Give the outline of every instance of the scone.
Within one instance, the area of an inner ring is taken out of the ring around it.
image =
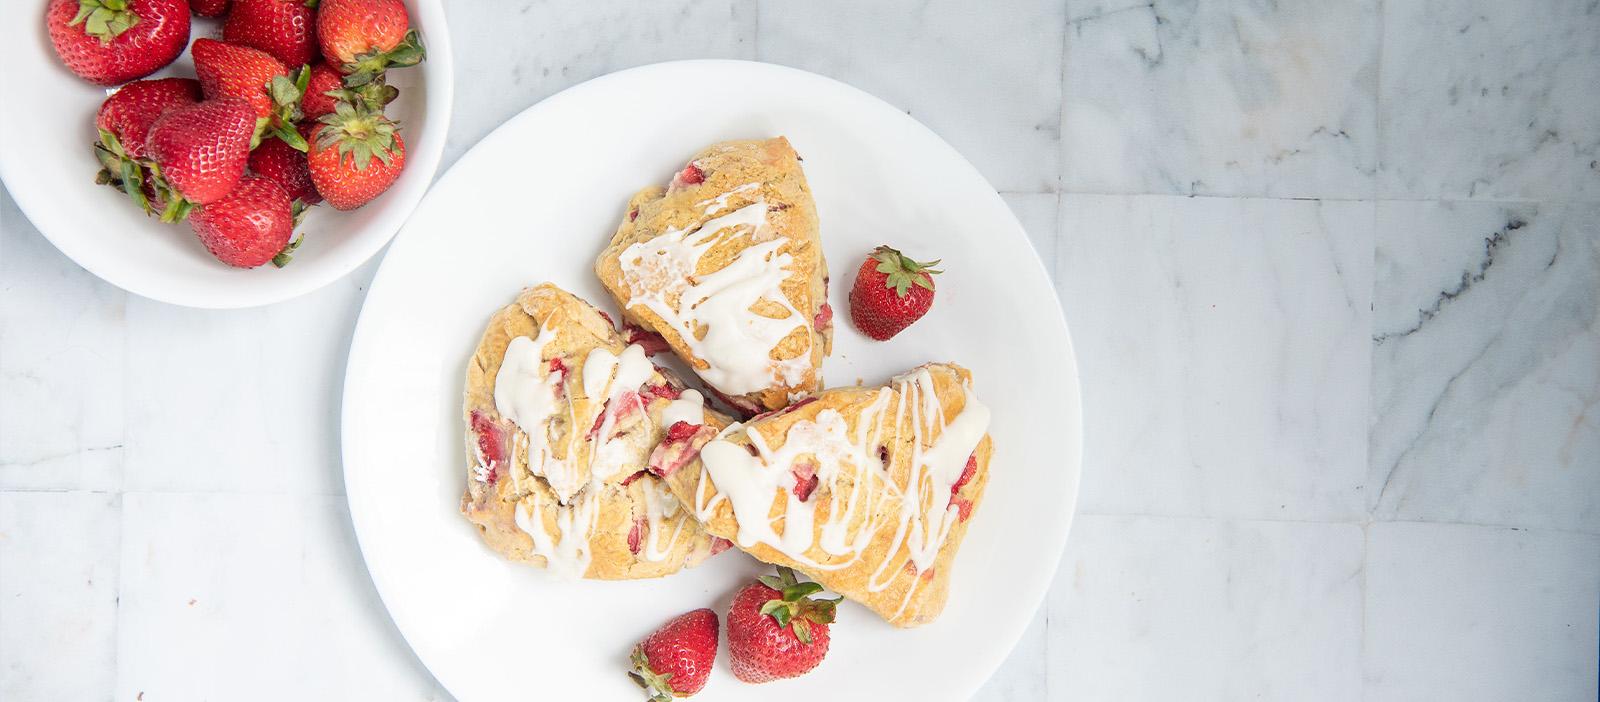
[[[728,431],[701,446],[697,458],[666,475],[674,493],[693,511],[711,534],[733,540],[736,546],[763,561],[800,570],[833,591],[867,606],[893,625],[910,628],[934,620],[945,605],[952,562],[986,485],[993,441],[986,435],[990,414],[971,391],[969,371],[952,364],[927,364],[896,378],[885,388],[836,388]]]
[[[826,297],[827,275],[814,203],[797,155],[783,136],[768,140],[718,142],[701,152],[666,186],[643,189],[630,200],[621,224],[594,267],[598,276],[623,310],[627,321],[655,333],[733,407],[748,414],[783,407],[821,388],[820,365],[831,350],[832,312]]]
[[[727,545],[707,534],[660,480],[646,471],[649,456],[665,434],[663,417],[721,427],[727,420],[708,412],[701,397],[655,367],[637,345],[627,345],[608,319],[586,302],[547,283],[521,292],[515,302],[493,315],[467,368],[464,403],[468,473],[461,509],[491,548],[512,560],[534,564],[571,577],[618,579],[659,577],[696,564]]]

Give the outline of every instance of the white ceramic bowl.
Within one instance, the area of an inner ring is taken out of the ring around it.
[[[241,270],[219,263],[202,246],[187,224],[165,225],[135,209],[122,193],[93,183],[99,167],[93,155],[95,113],[109,91],[75,77],[56,59],[44,23],[46,0],[6,0],[0,3],[0,177],[28,219],[62,252],[95,275],[130,292],[169,303],[206,308],[235,308],[267,304],[298,296],[340,278],[373,256],[399,229],[430,184],[438,166],[449,123],[453,89],[450,39],[441,0],[406,0],[412,23],[421,32],[429,56],[420,66],[392,71],[390,81],[400,89],[400,96],[387,112],[401,122],[408,163],[398,181],[376,200],[353,212],[338,212],[324,205],[313,208],[298,231],[306,235],[289,266]],[[194,76],[188,52],[152,77]],[[195,18],[190,39],[220,35],[220,22]]]

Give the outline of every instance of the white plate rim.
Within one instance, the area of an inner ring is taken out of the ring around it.
[[[919,131],[981,177],[973,164],[923,123],[868,92],[829,77],[780,64],[732,59],[688,59],[658,62],[623,69],[572,85],[516,113],[468,149],[435,183],[426,198],[466,170],[492,146],[515,130],[520,122],[535,120],[539,114],[557,109],[583,92],[604,89],[608,84],[659,71],[753,67],[798,75],[877,102],[902,117],[906,128]],[[1063,403],[1072,421],[1072,445],[1068,458],[1068,491],[1062,502],[1066,508],[1047,515],[1055,520],[1044,553],[1049,565],[1032,571],[1010,597],[1032,603],[1031,611],[1038,612],[1056,576],[1076,513],[1081,486],[1083,430],[1081,384],[1074,347],[1061,300],[1054,293],[1043,303],[1045,317],[1059,325],[1064,360],[1063,378],[1070,392]],[[350,398],[361,391],[353,384],[353,367],[377,341],[366,336],[370,299],[395,276],[385,260],[378,268],[354,326],[341,389],[340,434],[343,479],[354,532],[362,559],[389,616],[415,655],[445,689],[456,695],[406,633],[406,626],[396,614],[393,588],[370,560],[368,542],[374,536],[362,526],[373,518],[349,486],[365,482],[353,469],[351,430],[358,420],[352,416]],[[1019,618],[1008,625],[1002,646],[990,646],[975,653],[984,659],[971,669],[982,669],[982,675],[954,683],[948,689],[964,698],[971,695],[997,670],[1017,644],[1029,624],[1028,618]],[[1052,280],[1031,240],[1024,236],[1024,242],[1034,254],[1028,265],[1047,282]],[[407,237],[408,225],[395,235],[390,250],[408,245],[416,236]],[[986,195],[997,202],[1015,220],[1015,216],[992,186]]]
[[[262,306],[298,297],[333,283],[370,260],[394,238],[431,186],[441,160],[453,112],[454,69],[451,39],[442,0],[413,0],[417,17],[413,23],[424,31],[428,54],[425,64],[431,62],[426,104],[428,138],[420,142],[421,149],[408,150],[407,169],[416,168],[421,176],[405,193],[412,201],[394,205],[373,225],[389,231],[383,236],[371,236],[342,251],[338,265],[327,267],[314,274],[296,277],[277,286],[237,285],[225,290],[209,290],[206,296],[196,296],[177,287],[140,276],[135,269],[120,266],[95,251],[90,241],[51,234],[73,225],[54,210],[62,206],[61,195],[49,191],[48,184],[24,176],[22,162],[7,139],[0,139],[0,178],[19,209],[38,232],[67,258],[93,275],[129,293],[159,302],[200,309],[236,309]]]

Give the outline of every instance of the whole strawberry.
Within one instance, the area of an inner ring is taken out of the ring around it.
[[[835,619],[835,607],[839,599],[812,599],[808,597],[823,588],[815,582],[799,582],[791,568],[779,567],[777,576],[763,576],[758,583],[747,585],[736,594],[727,616],[730,662],[734,675],[743,682],[756,683],[799,676],[815,668],[827,653],[829,642],[829,626]]]
[[[67,68],[80,77],[97,84],[111,86],[145,76],[170,63],[180,55],[188,42],[190,25],[189,9],[183,0],[51,0],[46,11],[46,24],[55,52]]]
[[[293,199],[307,206],[321,202],[322,198],[317,192],[311,178],[306,154],[278,139],[265,140],[249,154],[249,171],[275,182]]]
[[[189,216],[190,225],[207,249],[222,262],[232,266],[250,268],[262,265],[281,255],[287,255],[294,218],[290,198],[280,187],[271,181],[255,175],[247,175],[223,198],[197,208]]]
[[[223,39],[228,42],[251,47],[267,52],[291,69],[310,64],[318,54],[315,0],[234,0],[232,8],[223,24]]]
[[[144,157],[144,143],[151,125],[169,108],[197,103],[202,99],[201,85],[193,79],[177,78],[134,81],[120,88],[103,102],[97,114],[96,125],[101,132],[109,133],[121,146],[130,158]]]
[[[188,0],[188,4],[191,12],[198,16],[211,18],[223,16],[227,12],[228,6],[228,0]]]
[[[402,171],[405,161],[405,144],[396,129],[397,125],[379,113],[340,102],[334,114],[324,115],[309,136],[310,147],[307,154],[312,180],[317,190],[329,204],[340,210],[355,209],[374,199],[392,185]]]
[[[380,111],[398,96],[398,88],[387,85],[382,76],[362,85],[350,88],[344,87],[344,76],[322,61],[312,66],[300,106],[305,119],[314,119],[335,112],[338,102],[344,102],[373,111]]]
[[[145,140],[152,124],[169,109],[177,106],[193,104],[202,99],[199,84],[191,79],[167,78],[167,79],[135,81],[124,86],[105,100],[98,111],[96,122],[99,138],[95,145],[95,153],[103,168],[96,181],[109,184],[126,193],[145,212],[151,212],[146,169],[140,161],[145,155]]]
[[[266,52],[243,45],[203,38],[195,41],[191,50],[197,75],[207,98],[232,97],[243,98],[249,102],[265,128],[292,121],[294,117],[292,111],[299,98],[298,93],[286,96],[275,94],[275,88],[281,90],[285,83],[293,88],[293,82],[285,65]]]
[[[423,60],[425,53],[417,33],[409,29],[409,17],[402,0],[322,0],[317,13],[317,30],[321,51],[325,59],[346,76],[346,85],[352,87],[362,85],[381,75],[385,68],[411,66]]]
[[[221,98],[169,109],[152,125],[146,138],[146,156],[156,164],[155,170],[168,204],[162,221],[173,222],[181,220],[191,205],[211,203],[225,196],[237,185],[245,170],[255,123],[254,111],[246,100],[235,98]]]
[[[871,338],[881,341],[889,339],[922,317],[932,305],[935,290],[932,275],[943,272],[932,268],[940,261],[918,262],[887,246],[879,246],[861,265],[849,297],[852,320],[857,328]]]
[[[710,675],[718,648],[718,617],[712,610],[702,608],[678,616],[659,628],[633,649],[631,658],[634,669],[628,675],[649,693],[651,702],[667,702],[675,697],[688,697],[701,691]]]

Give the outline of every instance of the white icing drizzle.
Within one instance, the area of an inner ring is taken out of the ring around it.
[[[769,358],[769,351],[797,327],[809,328],[811,320],[796,309],[783,294],[780,285],[790,274],[793,257],[779,251],[788,240],[782,236],[746,247],[727,266],[701,277],[694,274],[702,257],[715,245],[746,230],[755,235],[767,225],[767,206],[763,198],[686,230],[670,228],[654,238],[626,247],[620,259],[623,282],[629,287],[629,308],[639,304],[651,310],[679,334],[694,355],[709,364],[699,375],[719,390],[734,395],[759,391],[777,384],[798,385],[810,367],[810,351],[779,362]],[[779,320],[757,314],[749,308],[762,299],[782,306],[787,314]],[[744,186],[702,203],[707,215],[726,206],[727,197],[748,186]],[[695,336],[703,327],[704,337]]]
[[[512,421],[528,439],[527,453],[530,472],[544,477],[562,502],[568,501],[582,486],[581,477],[576,470],[555,456],[549,445],[548,426],[558,409],[557,393],[561,375],[546,372],[542,356],[543,348],[554,339],[555,331],[548,327],[542,327],[536,340],[521,335],[510,340],[495,378],[494,396],[496,409],[500,415]]]
[[[514,522],[533,539],[532,553],[544,557],[551,572],[568,577],[581,577],[588,569],[592,555],[590,540],[598,518],[600,497],[606,482],[638,457],[623,438],[614,435],[618,418],[637,411],[648,432],[650,419],[637,392],[656,372],[640,345],[630,345],[619,355],[601,347],[591,350],[580,369],[583,394],[603,415],[586,463],[581,460],[581,450],[596,416],[577,417],[575,403],[556,399],[562,375],[546,371],[541,351],[554,338],[555,331],[542,327],[537,340],[522,336],[511,339],[495,381],[496,409],[520,429],[510,441],[513,467],[520,449],[528,458],[529,473],[544,477],[557,497],[553,536],[547,529],[541,499],[525,499],[515,507]],[[662,520],[679,513],[679,503],[652,480],[645,480],[646,511],[651,533],[644,557],[655,562],[665,558],[681,536],[683,519],[661,547]],[[567,405],[566,460],[557,459],[549,444],[550,422],[557,416],[559,404]],[[515,469],[511,471],[514,491],[522,492]],[[696,392],[696,408],[704,413]]]
[[[726,208],[729,198],[734,195],[754,191],[760,187],[758,183],[746,183],[716,197],[698,202],[695,206],[703,208],[702,214],[709,216]]]
[[[642,547],[640,555],[647,561],[656,562],[662,561],[668,556],[680,537],[686,520],[677,520],[674,528],[664,547],[659,544],[663,519],[675,516],[680,510],[680,503],[660,480],[645,479],[640,481],[645,502],[648,531]]]
[[[682,392],[679,398],[672,401],[664,408],[661,414],[661,427],[669,428],[679,421],[685,421],[691,424],[704,424],[704,398],[697,390],[687,389]]]
[[[780,447],[772,449],[760,431],[743,431],[757,455],[752,456],[745,447],[725,439],[733,428],[703,447],[700,455],[710,480],[701,480],[694,506],[700,520],[710,520],[721,500],[728,500],[738,523],[737,543],[743,548],[765,543],[805,567],[821,571],[836,570],[856,563],[889,519],[896,524],[883,559],[873,568],[867,590],[880,592],[904,572],[908,560],[919,573],[932,567],[960,511],[950,504],[951,488],[985,434],[991,414],[967,387],[962,411],[947,424],[929,371],[923,367],[893,380],[894,390],[883,387],[858,416],[853,433],[842,415],[831,408],[791,424]],[[877,452],[883,428],[905,427],[908,413],[913,437],[910,469],[904,485],[893,484],[883,470]],[[815,510],[821,501],[816,492],[804,503],[794,493],[793,465],[802,459],[814,462],[819,486],[827,486],[830,495],[827,519],[817,528]],[[872,522],[883,500],[896,505],[891,517]],[[839,560],[817,561],[808,555],[814,545]],[[846,471],[846,463],[855,468],[848,491],[838,481]],[[771,514],[774,500],[783,499],[783,509],[775,519]],[[707,494],[708,482],[718,491],[714,497]]]

